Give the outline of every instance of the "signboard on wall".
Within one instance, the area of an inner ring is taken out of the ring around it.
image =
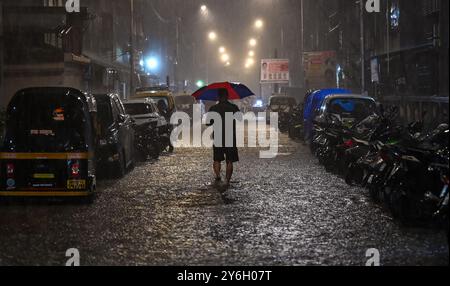
[[[337,62],[336,59],[336,51],[319,51],[315,52],[304,52],[304,62],[305,80],[306,88],[311,89],[332,88],[337,86],[336,73]]]
[[[373,58],[371,61],[371,79],[372,83],[379,83],[379,71],[378,58]]]
[[[289,59],[263,59],[261,62],[261,83],[289,83],[290,79],[289,68]]]

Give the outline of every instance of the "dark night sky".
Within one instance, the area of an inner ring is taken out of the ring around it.
[[[259,74],[258,65],[260,59],[273,57],[275,49],[277,48],[279,57],[285,57],[295,61],[298,50],[299,12],[299,1],[293,0],[208,0],[204,1],[194,0],[161,0],[152,2],[154,8],[163,19],[158,19],[150,4],[148,13],[151,17],[146,24],[146,29],[153,39],[150,50],[158,50],[166,41],[169,54],[174,55],[175,37],[175,21],[177,14],[181,19],[181,35],[180,46],[182,74],[187,78],[203,78],[205,73],[205,57],[209,47],[211,55],[210,68],[211,80],[233,80],[245,82],[257,89],[257,82]],[[248,42],[251,37],[258,38],[259,42],[258,47],[254,49],[256,53],[256,66],[250,71],[246,71],[243,66],[249,50]],[[226,47],[231,57],[232,66],[226,69],[220,64],[217,49],[222,45]],[[212,30],[216,31],[219,37],[215,45],[207,42],[207,33]],[[256,31],[253,26],[254,22],[257,18],[262,18],[265,23],[264,31],[260,32]],[[207,19],[200,14],[200,7],[203,3],[209,7],[209,15]],[[281,43],[283,29],[284,36],[284,50]],[[196,59],[197,66],[192,65]],[[195,53],[191,52],[195,47]]]

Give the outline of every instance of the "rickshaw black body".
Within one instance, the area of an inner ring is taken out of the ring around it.
[[[95,101],[89,96],[76,89],[63,87],[40,87],[25,89],[17,92],[7,108],[5,134],[0,151],[0,197],[81,197],[92,200],[96,186],[95,149],[96,144],[94,123],[95,111]]]

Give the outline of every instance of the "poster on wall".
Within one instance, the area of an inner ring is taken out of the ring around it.
[[[290,79],[289,68],[289,60],[285,59],[263,59],[261,62],[261,83],[289,83]]]
[[[336,67],[337,67],[336,52],[334,51],[319,51],[315,52],[304,52],[304,62],[305,82],[307,89],[333,88],[337,86]]]

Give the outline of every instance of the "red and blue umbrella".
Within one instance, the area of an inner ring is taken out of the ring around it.
[[[228,91],[228,100],[239,100],[255,95],[248,87],[239,83],[235,83],[224,82],[220,83],[216,83],[203,87],[191,95],[198,100],[211,101],[217,101],[218,99],[220,89],[224,89]]]

